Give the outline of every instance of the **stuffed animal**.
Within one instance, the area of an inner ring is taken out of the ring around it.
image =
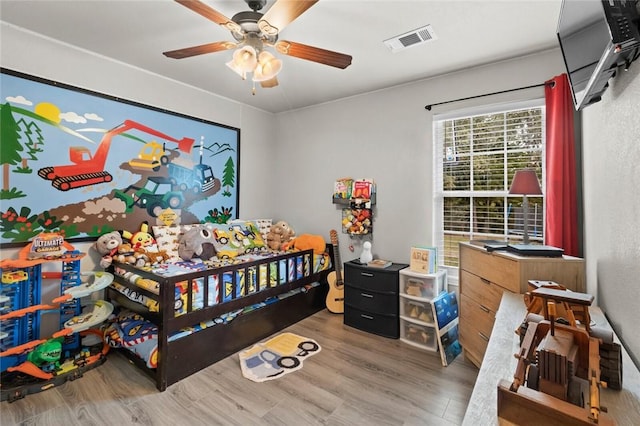
[[[106,269],[111,265],[114,255],[117,254],[118,248],[123,242],[121,235],[118,231],[113,231],[106,234],[100,236],[93,246],[94,248],[102,257],[99,263],[101,267]]]
[[[282,250],[287,250],[291,248],[294,248],[298,250],[304,250],[313,249],[314,254],[320,255],[324,253],[326,248],[326,243],[323,237],[319,235],[303,234],[297,237],[296,237],[289,241],[282,244]]]
[[[149,266],[151,265],[150,259],[146,254],[143,249],[134,250],[132,245],[129,243],[122,243],[118,248],[117,253],[113,257],[114,260],[120,263],[124,263],[133,265],[138,267]]]
[[[295,231],[289,226],[287,222],[283,221],[279,221],[271,227],[270,231],[267,235],[267,244],[270,249],[275,250],[281,250],[282,244],[287,242],[291,240],[295,237]]]
[[[131,232],[124,230],[122,232],[122,237],[128,240],[132,246],[134,250],[151,247],[156,245],[156,242],[154,238],[149,232],[149,226],[147,222],[143,222],[139,230],[132,234]]]
[[[193,227],[187,231],[179,238],[178,251],[179,257],[188,261],[197,258],[204,260],[209,260],[216,256],[213,233],[205,227]]]

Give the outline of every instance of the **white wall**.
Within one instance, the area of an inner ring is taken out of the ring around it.
[[[563,72],[563,64],[558,49],[548,52],[460,72],[295,111],[277,114],[277,142],[278,158],[289,159],[277,172],[277,180],[283,184],[278,198],[279,210],[294,228],[325,235],[333,228],[340,231],[341,207],[331,203],[333,182],[340,177],[373,178],[377,184],[377,205],[375,209],[372,239],[374,255],[400,262],[408,262],[410,247],[417,244],[432,244],[432,213],[431,209],[433,164],[432,139],[432,117],[434,113],[492,102],[545,96],[542,89],[514,92],[507,95],[488,97],[436,107],[430,112],[423,107],[429,104],[539,84]],[[362,239],[340,234],[340,248],[343,261],[359,256]],[[350,245],[356,246],[353,254],[347,250]]]
[[[636,363],[640,366],[640,333],[637,328],[640,321],[640,197],[637,192],[640,187],[640,61],[636,61],[627,72],[619,72],[617,77],[610,81],[610,87],[604,95],[602,101],[585,108],[583,115],[583,134],[585,219],[585,256],[587,260],[587,291],[597,295],[597,299]]]

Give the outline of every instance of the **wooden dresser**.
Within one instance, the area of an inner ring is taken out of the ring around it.
[[[524,257],[504,251],[489,252],[482,247],[469,243],[460,243],[459,289],[460,293],[459,326],[459,336],[466,358],[480,368],[493,327],[497,310],[504,292],[519,293],[526,293],[529,280],[547,280],[556,282],[572,290],[581,292],[585,292],[585,265],[583,259],[568,256],[558,257]]]

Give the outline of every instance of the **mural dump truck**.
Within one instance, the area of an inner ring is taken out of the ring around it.
[[[173,191],[171,181],[166,177],[149,177],[143,187],[139,187],[132,185],[128,186],[125,190],[115,190],[115,197],[125,202],[126,208],[126,212],[129,213],[133,211],[134,206],[146,209],[149,215],[153,217],[158,217],[162,211],[168,208],[177,209],[184,203],[184,198],[181,192]]]
[[[70,160],[73,164],[41,168],[38,172],[39,177],[52,181],[52,186],[62,191],[113,181],[112,175],[105,170],[105,164],[113,137],[134,129],[161,138],[176,142],[182,152],[190,152],[195,140],[190,138],[175,139],[151,128],[131,120],[127,120],[106,132],[93,155],[86,146],[73,146],[69,148]]]
[[[196,193],[209,191],[214,185],[214,176],[211,166],[201,163],[190,166],[171,162],[168,166],[169,175],[172,183],[183,191],[190,189]]]

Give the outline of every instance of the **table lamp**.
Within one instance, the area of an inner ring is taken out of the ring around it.
[[[516,171],[514,176],[512,182],[509,192],[511,194],[523,195],[523,242],[525,245],[529,244],[528,227],[529,206],[527,196],[530,195],[542,195],[542,191],[534,169],[524,169]]]

